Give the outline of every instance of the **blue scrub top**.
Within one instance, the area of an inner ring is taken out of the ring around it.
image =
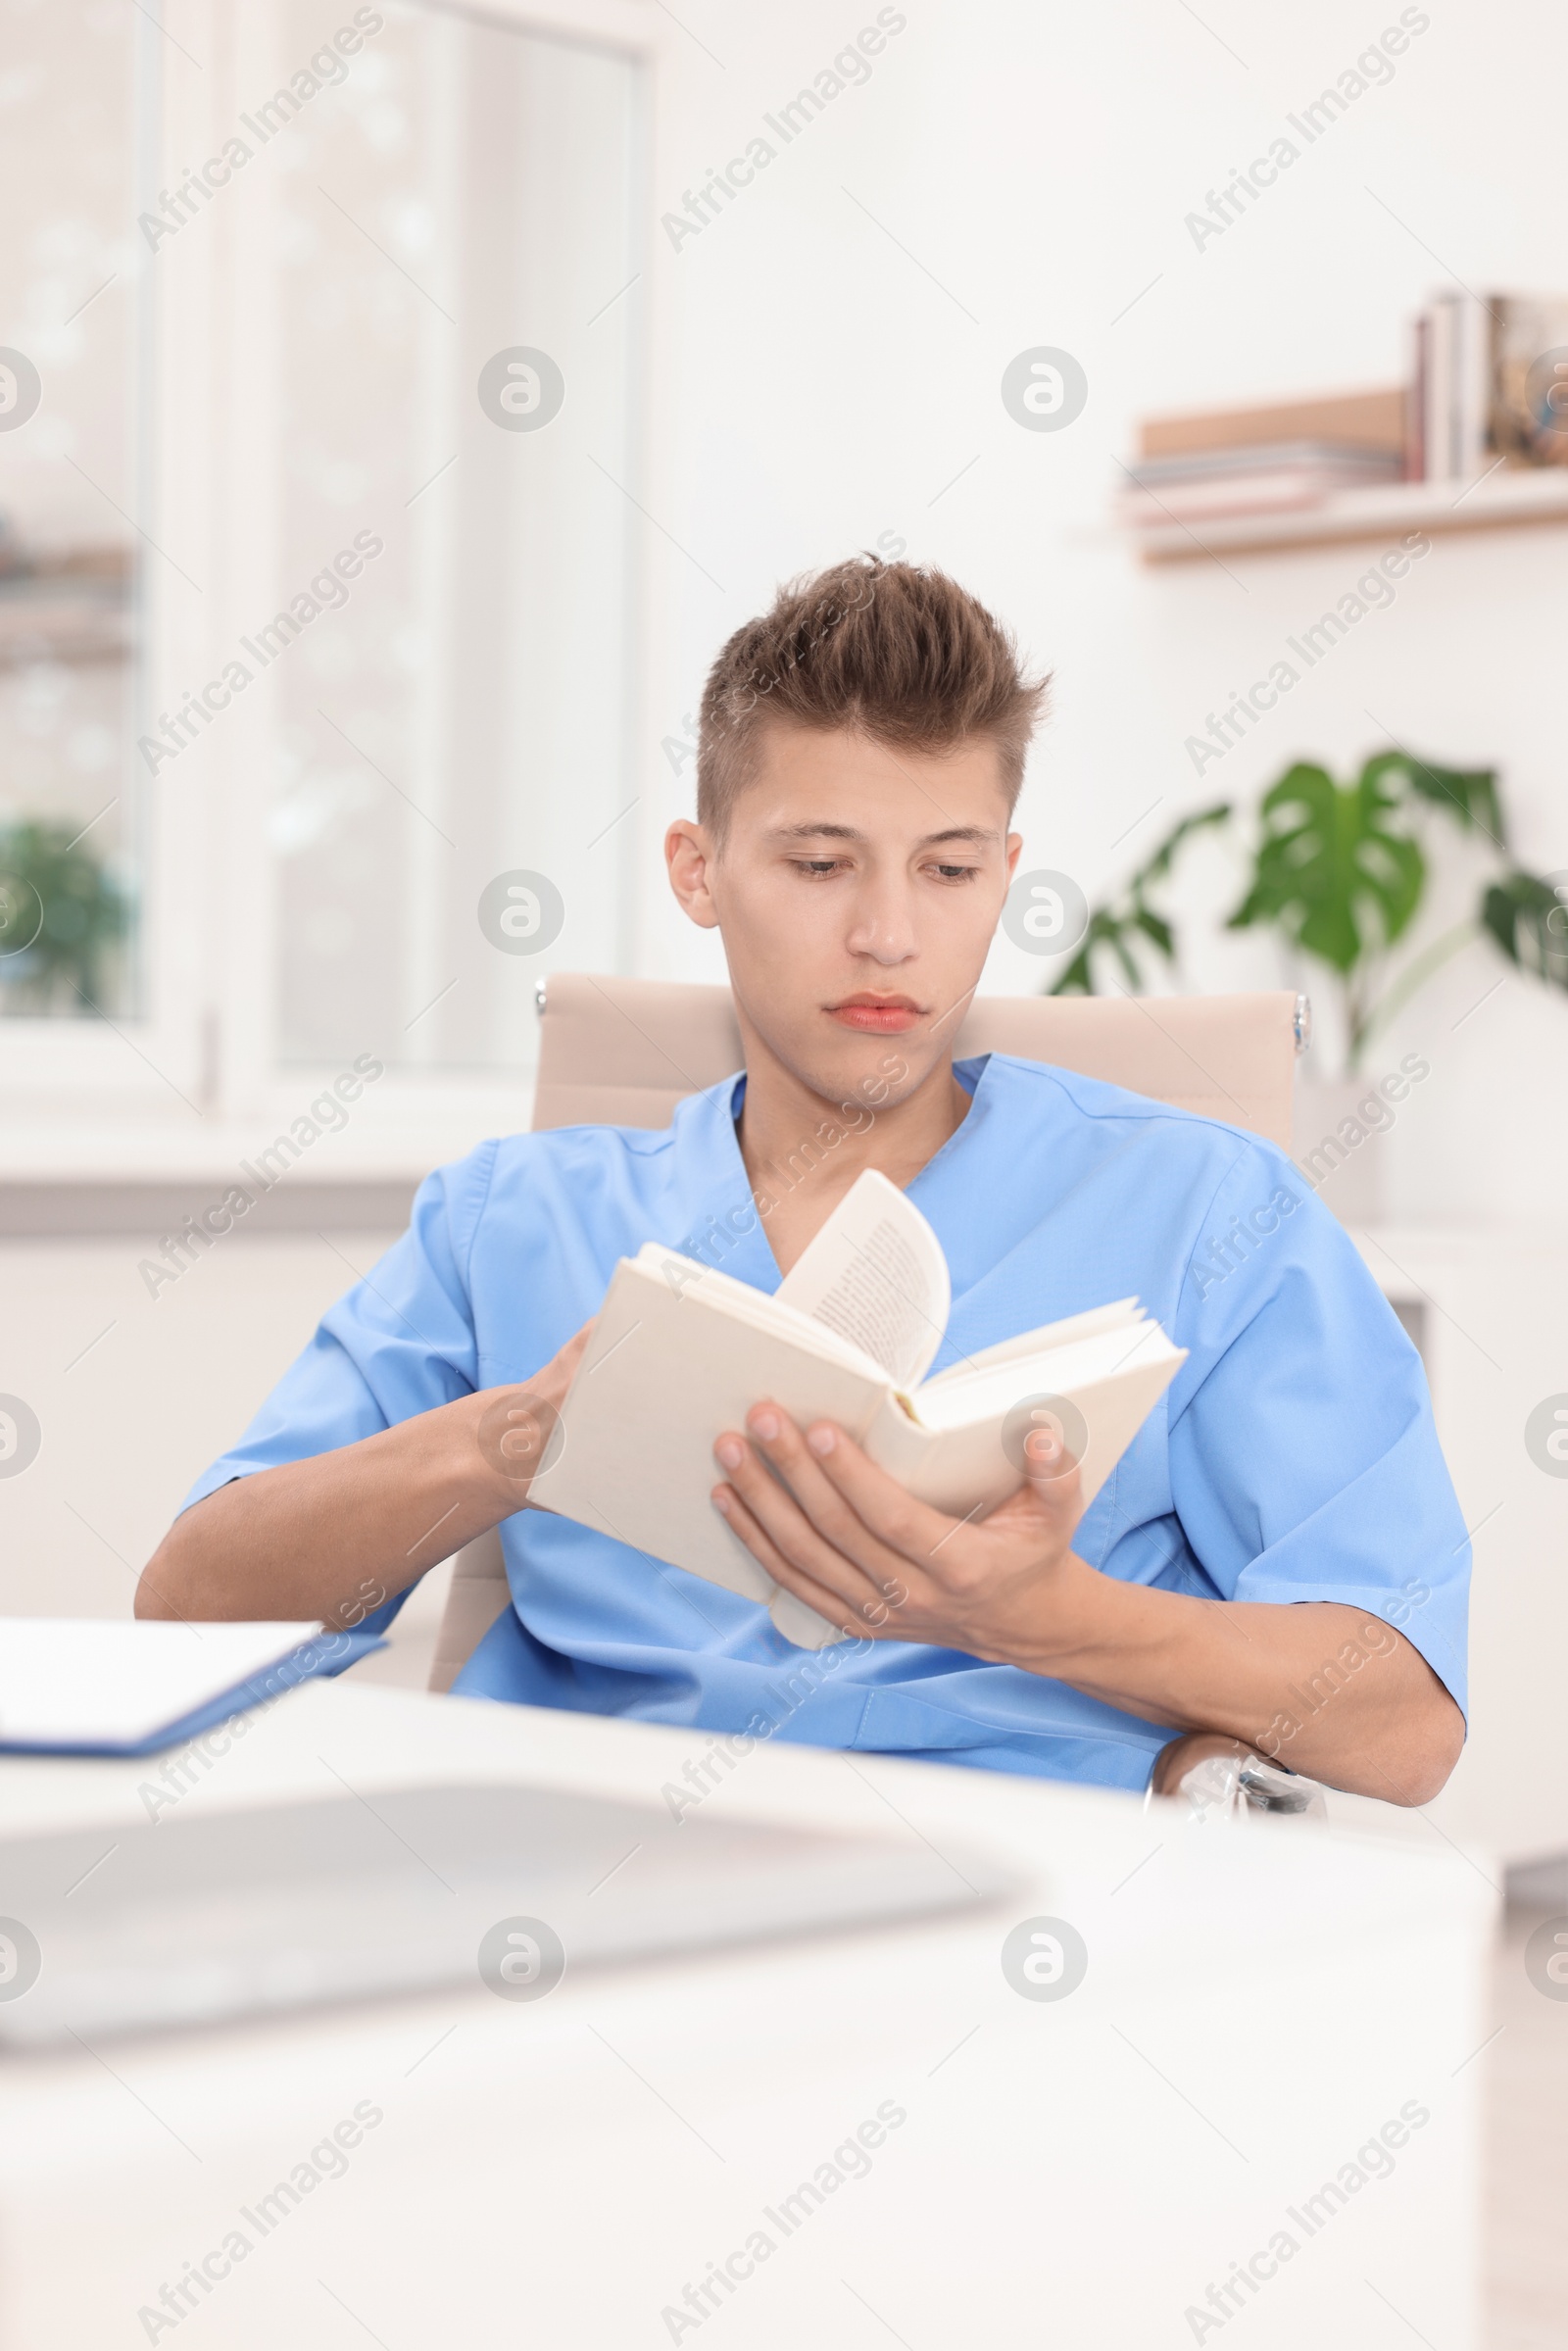
[[[907,1189],[941,1240],[952,1272],[953,1315],[935,1369],[1036,1326],[1135,1294],[1190,1356],[1081,1523],[1074,1547],[1093,1566],[1126,1581],[1221,1600],[1344,1602],[1401,1629],[1463,1707],[1469,1549],[1416,1352],[1344,1230],[1281,1151],[1253,1136],[1064,1070],[996,1054],[956,1066],[973,1102],[962,1124]],[[615,1261],[653,1240],[700,1257],[766,1293],[780,1281],[736,1140],[743,1077],[684,1101],[666,1131],[584,1127],[491,1140],[421,1185],[407,1235],[329,1312],[236,1446],[200,1478],[185,1507],[237,1476],[344,1445],[481,1388],[528,1381],[601,1305]],[[513,1600],[455,1682],[458,1693],[1141,1789],[1171,1731],[1025,1671],[916,1643],[858,1641],[809,1655],[784,1641],[761,1606],[567,1520],[524,1509],[500,1527]],[[1337,1670],[1357,1672],[1365,1643]]]

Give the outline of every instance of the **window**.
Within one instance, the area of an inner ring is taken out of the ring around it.
[[[138,992],[135,930],[141,805],[133,752],[138,705],[137,540],[131,517],[143,500],[145,300],[131,245],[143,122],[139,122],[136,16],[61,0],[50,9],[12,17],[0,88],[0,212],[12,226],[0,250],[0,1022],[87,1019],[133,1010]]]
[[[632,800],[627,744],[632,346],[638,313],[631,198],[633,74],[620,57],[460,18],[392,8],[346,79],[289,124],[272,200],[278,268],[277,610],[313,580],[341,595],[278,660],[270,827],[278,895],[277,1030],[280,1058],[319,1062],[369,1050],[391,1062],[517,1065],[533,1035],[532,984],[549,950],[522,954],[558,919],[564,957],[594,969],[614,965],[621,891],[616,818]],[[524,872],[554,884],[562,905],[526,881],[480,926],[480,897],[498,876]],[[375,545],[350,587],[332,577],[333,557]],[[313,10],[288,11],[302,60]]]
[[[246,0],[207,18],[214,49],[198,59],[142,14],[61,2],[30,20],[29,141],[3,164],[35,225],[12,259],[0,342],[32,346],[44,395],[34,416],[0,441],[0,503],[18,546],[63,552],[1,585],[0,825],[29,818],[105,877],[97,1003],[0,981],[0,1077],[174,1119],[241,1113],[300,1089],[298,1075],[373,1053],[404,1080],[516,1082],[533,1063],[535,982],[555,964],[615,969],[623,955],[638,642],[633,555],[639,504],[643,61],[634,50],[552,24],[395,0]],[[0,882],[0,942],[27,909],[19,882]],[[86,146],[99,159],[86,184],[49,160]]]

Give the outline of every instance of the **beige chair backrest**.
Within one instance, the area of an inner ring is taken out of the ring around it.
[[[1294,1066],[1306,1035],[1306,1001],[1286,991],[1211,998],[976,998],[955,1040],[957,1057],[999,1052],[1060,1066],[1265,1136],[1290,1151]],[[592,1122],[662,1129],[680,1101],[740,1067],[744,1057],[729,990],[725,987],[557,973],[541,986],[542,1039],[533,1119],[535,1131]],[[443,1691],[507,1604],[509,1594],[499,1534],[492,1530],[458,1554],[429,1687]]]
[[[1060,1066],[1267,1136],[1288,1150],[1299,999],[1287,992],[1205,998],[977,998],[956,1036],[957,1057],[999,1052]],[[727,987],[556,973],[544,988],[540,1059],[533,1118],[535,1131],[587,1122],[663,1128],[681,1100],[741,1067],[744,1053]]]

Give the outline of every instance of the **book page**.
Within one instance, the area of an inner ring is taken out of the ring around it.
[[[770,1295],[656,1244],[645,1244],[634,1260],[625,1261],[638,1278],[661,1283],[679,1298],[696,1303],[774,1338],[788,1338],[814,1356],[867,1375],[880,1384],[888,1378],[885,1367],[853,1341],[776,1295]]]
[[[899,1189],[877,1171],[867,1169],[857,1180],[779,1287],[776,1298],[840,1334],[880,1365],[901,1388],[918,1384],[940,1347],[951,1307],[951,1279],[942,1248],[928,1222]]]
[[[1102,1330],[1134,1326],[1145,1318],[1137,1298],[1129,1298],[1107,1305],[1070,1316],[981,1349],[937,1374],[925,1387],[931,1390],[996,1365],[1047,1352],[1098,1334]]]
[[[1068,1395],[1085,1386],[1115,1381],[1134,1367],[1179,1362],[1183,1357],[1156,1321],[1141,1320],[1086,1334],[1071,1344],[986,1363],[956,1378],[928,1383],[913,1400],[920,1427],[932,1432],[956,1430],[1002,1416],[1030,1392]]]

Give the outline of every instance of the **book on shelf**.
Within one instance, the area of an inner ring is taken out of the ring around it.
[[[1424,348],[1426,370],[1421,393],[1423,459],[1422,480],[1445,480],[1452,478],[1455,470],[1454,411],[1455,306],[1452,301],[1440,296],[1424,312],[1426,331]]]
[[[1431,323],[1424,311],[1411,323],[1411,366],[1404,395],[1405,429],[1403,473],[1406,480],[1420,481],[1426,478],[1427,454],[1426,435],[1426,404],[1430,358]]]
[[[1122,519],[1137,526],[1157,527],[1172,521],[1289,510],[1320,503],[1324,497],[1346,489],[1371,487],[1402,478],[1401,454],[1384,447],[1319,440],[1300,440],[1276,444],[1261,444],[1143,460],[1131,467],[1117,506]]]
[[[833,1420],[912,1495],[958,1520],[982,1518],[1024,1484],[1026,1443],[1048,1432],[1059,1462],[1078,1461],[1088,1505],[1186,1358],[1134,1299],[1122,1299],[1017,1336],[927,1377],[945,1335],[952,1300],[949,1271],[939,1239],[916,1206],[882,1174],[863,1172],[772,1296],[655,1242],[618,1263],[528,1499],[647,1553],[653,1573],[665,1561],[769,1608],[775,1627],[797,1645],[817,1648],[847,1636],[770,1579],[720,1515],[710,1496],[723,1476],[711,1448],[724,1431],[743,1432],[751,1406],[771,1400],[801,1425]]]
[[[1407,426],[1401,391],[1318,396],[1301,401],[1147,420],[1142,429],[1140,456],[1127,469],[1117,505],[1118,519],[1136,528],[1152,530],[1193,521],[1290,512],[1315,507],[1342,491],[1380,486],[1403,477]]]
[[[1568,296],[1484,295],[1453,287],[1436,295],[1415,323],[1413,411],[1418,418],[1419,446],[1414,479],[1470,482],[1502,463],[1514,468],[1568,465]]]
[[[1436,481],[1468,481],[1484,470],[1487,461],[1489,350],[1487,302],[1460,289],[1449,289],[1436,296],[1416,323],[1416,360],[1420,420],[1421,469],[1415,478]]]
[[[1144,420],[1140,433],[1139,463],[1191,455],[1209,457],[1242,449],[1300,443],[1378,450],[1396,456],[1402,451],[1405,428],[1403,392],[1398,387],[1344,394],[1320,394],[1288,403],[1176,415]]]
[[[1485,470],[1489,462],[1490,350],[1490,318],[1488,302],[1466,294],[1456,304],[1453,365],[1451,478],[1466,482]]]

